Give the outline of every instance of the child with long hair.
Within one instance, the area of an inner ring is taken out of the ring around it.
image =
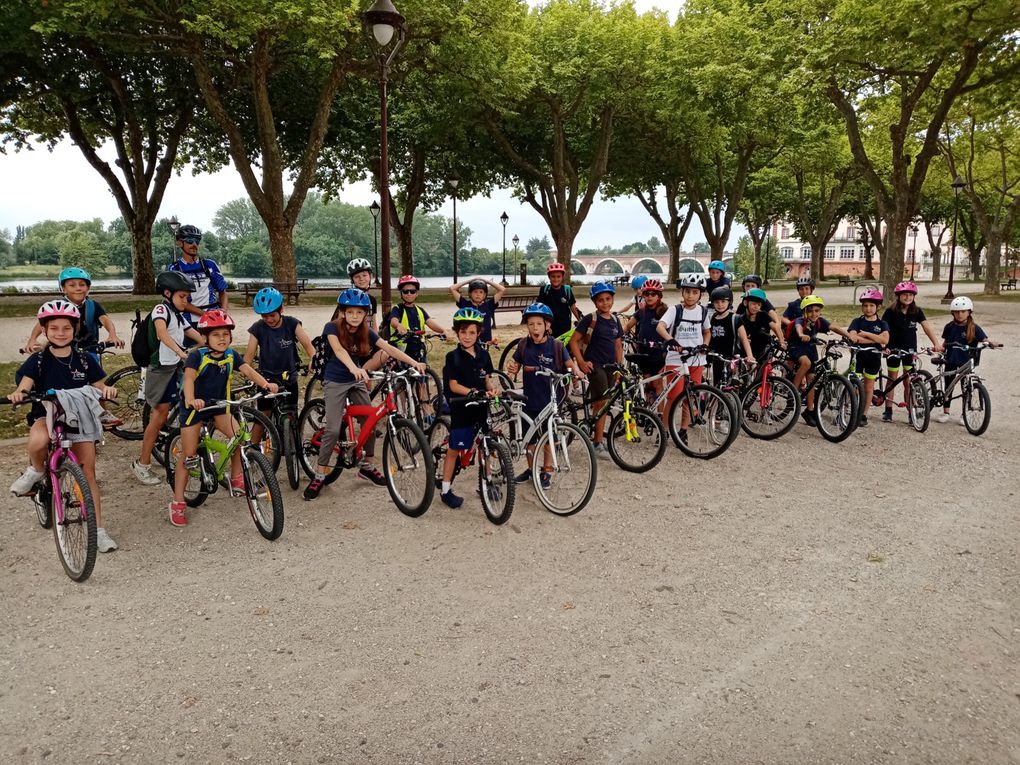
[[[917,304],[916,299],[918,288],[913,281],[902,281],[894,287],[895,303],[886,309],[882,317],[889,327],[887,370],[890,382],[895,381],[900,375],[912,371],[913,367],[912,353],[917,350],[917,327],[920,326],[936,350],[941,351],[942,347],[923,311]],[[892,388],[885,399],[885,408],[882,418],[883,422],[891,422],[893,417],[894,399],[896,388]]]
[[[972,347],[979,343],[987,341],[990,346],[996,345],[990,342],[986,333],[973,319],[973,303],[969,297],[961,296],[955,298],[950,305],[952,320],[945,325],[942,334],[943,345],[945,353],[945,386],[948,391],[955,376],[956,371],[968,361],[970,355],[968,351],[957,346],[965,346]],[[935,418],[939,423],[949,422],[950,414],[947,400],[942,413]],[[975,367],[980,362],[979,356],[975,355],[974,360]],[[962,414],[958,421],[960,425],[965,425]]]

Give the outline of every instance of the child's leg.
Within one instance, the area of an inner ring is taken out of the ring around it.
[[[143,435],[142,447],[138,461],[141,465],[149,465],[151,461],[151,455],[160,431],[165,424],[169,413],[170,404],[160,404],[150,410],[150,418]]]
[[[178,459],[175,472],[174,501],[179,503],[185,501],[185,490],[188,482],[189,460],[192,464],[197,458],[197,448],[201,425],[195,424],[181,427],[180,440],[181,453]]]
[[[27,449],[32,467],[41,472],[45,470],[45,465],[49,444],[49,434],[45,417],[35,421],[30,429],[27,441]]]
[[[861,412],[865,417],[868,413],[872,405],[873,396],[875,385],[875,378],[869,376],[865,376],[864,381],[864,395],[861,404]]]
[[[890,411],[893,408],[895,400],[895,395],[896,387],[893,385],[900,375],[900,366],[894,367],[887,367],[887,373],[889,381],[889,391],[885,397],[885,408]]]
[[[813,388],[807,392],[807,399],[806,408],[809,412],[814,410],[815,392]],[[806,384],[810,385],[814,378],[814,374],[807,374],[805,380]]]
[[[456,464],[461,452],[456,449],[448,448],[445,456],[443,470],[443,493],[449,490],[449,484],[452,484]]]
[[[72,444],[71,450],[78,459],[85,475],[92,494],[94,504],[97,526],[102,527],[101,501],[100,492],[96,476],[96,448],[94,442],[80,442]]]
[[[330,468],[330,461],[338,441],[343,418],[349,385],[327,381],[323,385],[323,395],[325,410],[325,419],[323,425],[323,432],[318,461],[319,472],[325,474]]]
[[[703,378],[704,366],[690,366],[689,371],[690,377],[693,384],[701,384]],[[685,402],[682,412],[681,429],[685,430],[689,427],[691,416],[689,408]],[[681,393],[686,381],[682,381],[680,388]]]
[[[216,429],[230,439],[236,435],[239,425],[231,414],[223,413],[215,416],[214,421]],[[234,450],[231,456],[231,479],[235,480],[241,476],[241,471],[240,448]]]
[[[371,404],[371,399],[367,389],[363,384],[359,384],[349,389],[347,399],[349,405],[363,406],[367,406]],[[364,449],[365,462],[372,463],[376,463],[375,454],[375,428],[373,427],[371,432],[365,442]],[[359,428],[363,428],[368,418],[358,418],[359,424]]]
[[[608,416],[608,412],[597,419],[594,430],[594,440],[596,444],[603,442],[604,434],[604,430]],[[592,403],[593,411],[598,411],[605,405],[605,399],[601,399]]]
[[[796,362],[796,370],[794,380],[794,384],[797,389],[801,390],[804,384],[811,366],[811,360],[808,355],[801,355]]]

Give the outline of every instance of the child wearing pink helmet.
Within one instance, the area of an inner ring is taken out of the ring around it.
[[[848,328],[849,339],[863,348],[883,348],[889,341],[889,328],[887,323],[878,317],[878,310],[883,302],[883,295],[878,289],[868,288],[859,297],[862,309],[862,315],[851,322]],[[868,426],[867,412],[870,408],[875,384],[881,368],[881,354],[876,352],[864,352],[857,355],[856,363],[857,371],[861,373],[864,379],[864,393],[861,403],[863,413],[860,418],[860,426]]]
[[[886,309],[882,317],[889,327],[890,338],[888,344],[887,371],[890,382],[894,381],[903,373],[911,372],[913,365],[913,358],[911,354],[917,350],[917,328],[919,324],[935,349],[941,352],[942,346],[924,312],[915,302],[918,291],[917,285],[912,281],[902,281],[893,289],[897,300]],[[885,398],[885,406],[882,418],[883,422],[891,422],[893,418],[894,399],[896,387]]]

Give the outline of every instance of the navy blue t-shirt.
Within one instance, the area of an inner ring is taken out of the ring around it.
[[[828,332],[830,328],[830,322],[823,317],[819,317],[815,322],[809,323],[801,316],[795,320],[794,324],[803,327],[805,335],[808,337],[808,342],[803,342],[798,335],[795,327],[791,332],[788,339],[788,343],[791,348],[796,348],[800,349],[811,346],[810,340],[813,340],[819,332],[823,334]]]
[[[53,356],[48,346],[41,351],[33,354],[18,368],[15,377],[18,382],[25,376],[33,380],[33,391],[40,394],[50,390],[63,390],[80,388],[102,380],[106,376],[102,368],[82,352],[73,349],[69,356],[64,358]],[[41,404],[33,404],[29,416],[31,421],[46,415]]]
[[[466,403],[450,401],[453,397],[459,395],[452,392],[450,385],[451,380],[455,380],[458,384],[468,388],[485,391],[487,387],[487,376],[493,372],[493,365],[488,351],[474,345],[474,356],[460,345],[447,354],[443,371],[443,382],[444,396],[450,403],[451,429],[462,427],[473,427],[484,421],[487,415],[487,407],[483,405],[475,405],[468,407]]]
[[[748,338],[753,356],[759,358],[768,346],[772,335],[771,318],[764,310],[760,310],[753,319],[749,314],[743,314],[738,325],[744,328]]]
[[[712,291],[717,288],[731,285],[731,280],[724,276],[717,281],[710,278],[706,277],[706,286],[705,284],[706,294],[710,297]]]
[[[340,383],[353,383],[356,379],[347,367],[332,351],[332,346],[329,347],[328,357],[323,376],[324,381]],[[366,356],[360,356],[353,352],[348,350],[349,355],[358,367],[362,367],[374,354],[379,338],[378,334],[369,327],[368,334],[370,353]],[[328,322],[321,333],[325,336],[333,335],[339,337],[338,331],[334,322]]]
[[[518,344],[512,359],[522,366],[552,370],[561,374],[566,372],[569,359],[569,355],[564,345],[559,340],[548,336],[543,343],[534,343],[530,337],[526,337]],[[535,413],[540,411],[549,403],[551,396],[549,378],[525,371],[523,375],[523,391],[527,399],[525,407],[528,412]]]
[[[86,298],[82,305],[78,307],[81,317],[74,341],[80,345],[98,345],[100,324],[99,319],[107,313],[100,303],[90,298]]]
[[[568,331],[571,327],[572,315],[571,307],[577,303],[571,286],[564,284],[555,289],[550,283],[542,286],[537,297],[536,302],[549,306],[553,313],[552,326],[552,333],[556,338]]]
[[[636,322],[635,327],[638,339],[655,343],[662,343],[663,341],[657,332],[657,325],[662,317],[656,315],[655,311],[649,308],[641,308],[633,315]]]
[[[478,337],[478,342],[489,343],[492,339],[492,332],[495,325],[495,311],[497,304],[494,298],[489,297],[478,307],[467,298],[461,297],[456,304],[458,308],[472,307],[482,313],[485,319]]]
[[[847,331],[860,332],[866,332],[874,334],[881,334],[889,330],[888,324],[884,321],[877,318],[870,320],[862,316],[852,319]],[[881,346],[881,343],[862,340],[857,345],[866,346]]]
[[[222,356],[216,357],[209,348],[199,348],[190,352],[184,364],[185,369],[192,369],[198,372],[194,385],[194,398],[203,400],[207,404],[211,401],[228,397],[231,373],[244,362],[242,357],[231,348],[227,348]],[[182,400],[183,398],[183,380],[182,382]]]
[[[582,334],[586,334],[592,326],[593,319],[595,323],[583,355],[583,359],[599,366],[603,366],[617,362],[616,341],[623,336],[622,328],[616,316],[605,318],[595,313],[584,315],[580,321],[576,331]]]
[[[783,314],[783,318],[794,320],[803,316],[803,311],[800,304],[802,299],[799,297],[789,302]]]
[[[914,351],[917,347],[917,327],[927,319],[924,313],[919,307],[913,314],[906,314],[893,307],[885,309],[882,318],[889,326],[890,338],[888,347],[892,349]]]
[[[951,321],[945,325],[942,335],[942,338],[946,346],[945,354],[946,366],[950,369],[955,369],[965,364],[970,357],[966,351],[948,347],[952,344],[967,345],[966,334],[966,325],[959,325],[955,321]],[[979,326],[975,325],[974,341],[968,345],[972,345],[987,340],[987,335]],[[979,362],[980,356],[975,355],[975,366]]]
[[[296,317],[284,315],[278,328],[270,328],[263,319],[251,325],[248,330],[249,334],[255,337],[258,342],[258,369],[264,375],[281,376],[285,373],[294,374],[297,368],[298,358],[296,331],[301,322]]]

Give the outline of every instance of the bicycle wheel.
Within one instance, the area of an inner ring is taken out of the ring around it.
[[[208,467],[208,461],[204,447],[200,444],[197,451],[198,464],[193,468],[189,472],[184,494],[186,505],[190,507],[198,507],[204,503],[208,496],[208,488],[205,484],[204,472]],[[182,453],[182,449],[179,429],[174,429],[169,434],[166,440],[163,462],[167,471],[168,481],[173,490],[177,465]]]
[[[321,398],[322,396],[322,378],[310,377],[304,391],[304,396],[303,400],[305,404],[314,399]]]
[[[271,541],[280,537],[284,527],[284,511],[283,500],[278,481],[266,456],[252,446],[247,448],[246,459],[242,461],[242,469],[245,480],[245,489],[246,499],[251,516],[260,534],[266,539]]]
[[[726,451],[735,439],[739,429],[737,417],[724,393],[710,385],[700,384],[687,389],[671,403],[667,416],[670,437],[679,449],[687,455],[699,459],[711,459]],[[688,425],[684,432],[681,421],[686,410],[688,414]]]
[[[142,414],[145,403],[142,387],[141,369],[136,366],[129,366],[116,372],[106,380],[106,384],[119,390],[116,400],[103,402],[102,407],[122,420],[121,424],[110,429],[116,437],[128,440],[141,440],[144,433],[144,427]]]
[[[277,471],[283,457],[283,450],[281,437],[279,431],[271,418],[254,407],[244,406],[239,408],[243,409],[246,417],[252,425],[257,424],[263,426],[264,432],[261,442],[257,445],[258,450],[268,458],[273,471]]]
[[[980,436],[986,431],[990,423],[991,413],[991,403],[989,394],[982,381],[978,379],[969,377],[963,381],[962,390],[964,424],[969,433],[975,436]]]
[[[434,370],[427,368],[426,375],[417,382],[417,399],[418,399],[416,424],[425,432],[430,428],[435,418],[443,414],[443,390],[442,381]]]
[[[928,394],[929,387],[921,376],[910,375],[904,385],[904,394],[907,398],[908,420],[913,428],[919,433],[923,433],[927,428],[930,422],[930,406]]]
[[[506,372],[507,366],[517,347],[520,342],[521,338],[516,338],[507,343],[502,352],[499,360],[498,369],[501,372]]]
[[[515,390],[515,384],[513,380],[510,376],[503,372],[496,370],[489,375],[495,378],[498,382],[502,390]]]
[[[298,419],[298,456],[301,466],[305,473],[310,479],[314,477],[318,466],[319,455],[325,417],[325,404],[322,398],[307,400]],[[343,467],[339,460],[339,449],[335,448],[331,457],[330,466],[326,473],[325,483],[329,484],[335,481],[342,472]]]
[[[388,425],[383,447],[382,467],[391,499],[402,513],[411,517],[419,517],[427,511],[432,502],[436,483],[435,466],[429,442],[416,424],[404,418],[393,417]]]
[[[97,554],[97,526],[94,501],[83,470],[78,464],[67,458],[59,467],[57,473],[58,492],[53,497],[51,512],[54,521],[52,525],[57,550],[63,567],[68,577],[78,582],[88,579],[92,572]]]
[[[536,444],[535,457],[535,467],[551,466],[552,470],[535,469],[532,473],[533,485],[540,502],[548,511],[560,516],[571,516],[583,509],[589,502],[595,489],[597,478],[597,464],[591,440],[574,424],[560,422],[554,426],[552,442],[548,428],[544,429]],[[543,487],[541,477],[544,472],[548,477],[548,487]]]
[[[280,440],[282,444],[284,455],[284,461],[289,485],[292,490],[296,490],[300,487],[301,465],[299,455],[299,442],[296,429],[296,416],[291,412],[286,412],[281,416],[280,427]]]
[[[842,442],[853,432],[858,421],[857,397],[854,392],[854,385],[841,374],[830,374],[816,389],[816,411],[817,427],[823,438],[834,443]]]
[[[941,400],[939,388],[939,383],[935,376],[927,370],[919,369],[914,373],[921,378],[923,383],[928,389],[928,402],[929,412],[937,405],[936,401]]]
[[[801,408],[800,397],[792,383],[781,377],[771,377],[757,383],[745,392],[741,405],[742,414],[740,424],[745,433],[754,438],[764,440],[776,439],[788,433],[796,423],[800,415]]]
[[[501,525],[509,520],[514,508],[516,485],[509,450],[505,444],[492,437],[481,438],[478,455],[478,486],[484,512],[489,521],[496,525]]]
[[[611,419],[606,432],[606,444],[611,457],[618,467],[628,472],[643,473],[655,467],[661,460],[666,451],[667,443],[666,431],[660,419],[652,412],[642,407],[631,405],[630,410],[630,420],[626,419],[624,411],[616,413]]]
[[[50,479],[48,475],[43,478],[44,483],[40,483],[40,488],[31,497],[36,513],[37,519],[41,527],[45,529],[50,529],[52,525],[51,500],[51,494]]]
[[[441,483],[443,466],[448,445],[450,426],[450,418],[444,415],[435,419],[426,434],[436,469],[436,481]]]

